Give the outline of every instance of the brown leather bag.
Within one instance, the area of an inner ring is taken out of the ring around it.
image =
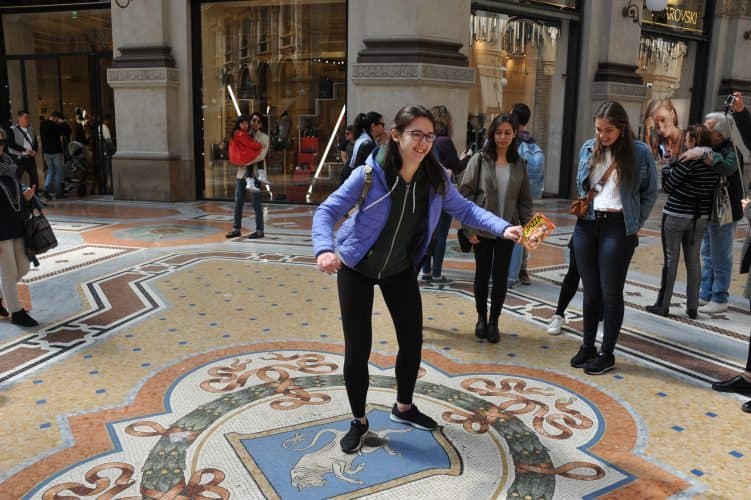
[[[570,206],[569,213],[578,217],[582,217],[586,215],[590,204],[595,196],[599,193],[611,174],[615,166],[615,161],[613,161],[603,175],[584,197],[573,201]]]

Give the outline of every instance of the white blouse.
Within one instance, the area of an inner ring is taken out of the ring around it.
[[[593,204],[594,210],[601,211],[622,211],[623,209],[618,181],[618,174],[615,169],[610,175],[602,190],[594,197]],[[609,149],[605,153],[604,161],[595,165],[590,174],[590,181],[591,185],[597,183],[610,165],[612,161],[612,155]]]

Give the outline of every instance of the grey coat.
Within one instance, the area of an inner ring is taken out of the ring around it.
[[[506,192],[503,210],[499,211],[498,202],[498,185],[496,177],[494,161],[483,152],[478,152],[472,157],[463,173],[458,188],[461,194],[481,207],[499,216],[515,225],[527,223],[532,216],[533,207],[526,165],[525,161],[521,158],[510,165],[509,180],[507,185],[499,188],[505,188]],[[463,229],[468,238],[477,233],[482,237],[495,239],[496,235],[482,232],[470,227],[465,226]]]

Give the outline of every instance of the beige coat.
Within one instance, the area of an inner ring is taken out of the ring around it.
[[[527,223],[532,216],[532,201],[525,160],[520,158],[510,165],[509,180],[507,185],[500,187],[506,189],[503,211],[498,210],[498,185],[495,172],[495,166],[492,159],[482,152],[478,152],[470,160],[462,175],[459,186],[459,190],[463,196],[489,211],[500,216],[507,221],[515,225]],[[495,235],[481,232],[469,227],[463,227],[464,231],[468,238],[477,233],[482,237],[495,239]]]

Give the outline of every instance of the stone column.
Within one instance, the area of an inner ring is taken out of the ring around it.
[[[354,61],[351,67],[351,79],[348,85],[348,123],[360,112],[377,111],[383,115],[388,124],[400,107],[406,104],[420,104],[425,106],[446,105],[452,115],[454,144],[460,150],[464,147],[469,88],[475,83],[475,71],[468,65],[470,0],[381,0],[377,2],[349,2],[348,24],[349,28],[348,59]]]
[[[646,87],[641,77],[637,73],[637,64],[641,30],[640,25],[624,15],[624,8],[629,4],[628,0],[615,0],[608,2],[584,2],[584,12],[582,40],[582,77],[579,90],[580,102],[577,124],[577,144],[579,145],[593,135],[592,117],[600,103],[606,100],[614,100],[620,102],[627,111],[632,127],[636,133],[640,119],[641,107],[646,95]],[[636,2],[640,10],[642,2]]]
[[[189,54],[189,2],[185,0],[166,2],[158,0],[137,0],[124,9],[112,4],[113,46],[115,56],[112,67],[107,72],[108,83],[114,91],[116,129],[118,133],[118,150],[112,161],[114,198],[118,199],[160,201],[195,200],[196,194],[192,141],[192,111],[190,94],[191,80]]]

